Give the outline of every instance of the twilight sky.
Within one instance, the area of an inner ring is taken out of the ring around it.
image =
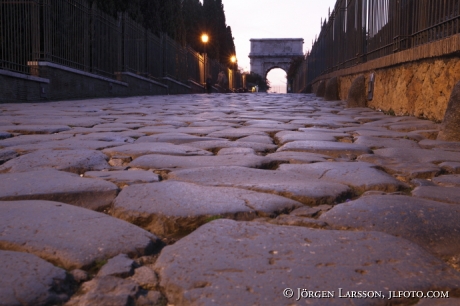
[[[238,65],[246,71],[250,71],[250,61],[248,57],[250,50],[250,38],[304,38],[304,53],[311,48],[312,41],[320,31],[320,21],[327,16],[329,7],[333,10],[336,0],[223,0],[225,14],[227,25],[231,26],[237,53]],[[270,82],[273,90],[279,92],[285,92],[285,74],[281,69],[271,70],[268,76]]]

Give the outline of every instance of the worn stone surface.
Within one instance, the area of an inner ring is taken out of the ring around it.
[[[151,183],[158,182],[160,179],[158,175],[150,171],[136,170],[130,171],[90,171],[84,173],[84,177],[93,178],[97,178],[101,179],[106,180],[115,184],[119,187],[123,187],[127,185],[137,184],[144,183]]]
[[[354,79],[352,83],[348,92],[347,99],[347,107],[351,108],[360,107],[366,107],[367,101],[366,92],[366,88],[365,79],[364,75],[360,75]]]
[[[209,167],[203,168],[180,170],[174,171],[168,174],[168,178],[178,180],[204,185],[234,187],[275,194],[290,198],[308,205],[314,205],[334,203],[348,196],[350,192],[349,188],[342,184],[326,182],[318,182],[318,180],[306,178],[301,174],[285,171],[278,171],[254,169],[239,167]]]
[[[18,156],[18,154],[16,151],[6,148],[4,149],[0,149],[0,165],[1,165],[10,160]]]
[[[281,163],[299,164],[308,163],[321,162],[329,160],[332,160],[332,158],[326,155],[312,153],[304,152],[300,152],[284,151],[282,152],[276,152],[271,154],[267,154],[266,157],[276,162]]]
[[[17,173],[10,173],[0,174],[0,201],[30,200],[47,200],[61,202],[95,210],[100,210],[110,205],[117,194],[118,188],[112,183],[101,180],[80,177],[76,174],[49,169]]]
[[[129,166],[144,169],[149,169],[168,170],[203,167],[222,166],[237,166],[255,168],[260,168],[270,163],[272,161],[267,158],[253,154],[243,156],[240,154],[209,156],[190,156],[185,158],[178,156],[162,155],[159,154],[155,155],[145,155],[137,158],[129,164]]]
[[[0,129],[7,132],[13,133],[17,133],[25,135],[32,134],[51,134],[69,130],[72,129],[68,126],[64,125],[15,125],[13,126],[1,126]]]
[[[449,173],[458,174],[460,174],[460,162],[444,162],[439,164],[439,166],[443,168],[442,169]]]
[[[443,141],[428,139],[424,139],[419,142],[420,147],[424,148],[425,149],[433,149],[433,148],[437,149],[441,149],[447,151],[451,151],[460,152],[460,142],[453,142]]]
[[[277,152],[287,151],[308,152],[323,154],[328,155],[333,157],[337,157],[341,155],[350,156],[355,156],[372,153],[372,151],[367,147],[361,145],[357,145],[348,143],[335,142],[325,141],[294,141],[286,144],[279,148]]]
[[[112,214],[117,217],[137,224],[160,236],[183,236],[215,217],[222,217],[240,220],[250,220],[258,216],[267,216],[276,215],[283,212],[288,212],[302,204],[284,197],[237,188],[201,186],[183,182],[167,181],[162,183],[133,185],[125,188],[115,200]]]
[[[160,278],[160,285],[171,304],[215,304],[224,305],[247,304],[262,304],[292,305],[297,297],[297,284],[301,283],[301,288],[314,288],[308,290],[330,290],[338,294],[338,288],[359,288],[359,290],[382,290],[388,295],[388,290],[428,290],[436,288],[456,289],[460,283],[460,274],[416,245],[404,239],[377,232],[362,232],[330,231],[222,220],[216,220],[202,227],[187,237],[164,249],[154,266]],[[341,305],[348,303],[358,305],[369,305],[369,301],[357,299],[348,300],[337,296],[333,299],[328,299],[328,305]],[[286,299],[283,295],[284,288],[294,288],[294,295],[292,299]],[[309,302],[315,305],[321,305],[325,301],[313,299]]]
[[[355,138],[354,144],[362,145],[370,148],[373,150],[384,148],[420,148],[417,142],[408,139],[394,138],[373,137],[371,136],[359,136]]]
[[[3,139],[9,138],[13,136],[11,133],[4,132],[0,132],[0,140]]]
[[[100,269],[97,275],[99,277],[110,276],[123,277],[127,277],[132,275],[134,268],[134,261],[125,254],[120,254],[108,260],[106,264]]]
[[[433,180],[432,181],[437,184],[446,187],[460,187],[460,175],[444,175],[437,177],[433,178]]]
[[[97,277],[88,282],[84,283],[77,294],[65,305],[68,306],[85,306],[100,305],[125,306],[134,305],[137,292],[138,294],[139,289],[138,285],[132,280],[118,278],[111,276],[107,276],[103,277]]]
[[[285,164],[280,166],[278,170],[294,172],[301,174],[307,179],[321,180],[344,184],[350,186],[359,193],[362,193],[369,190],[378,190],[388,192],[393,192],[409,187],[386,173],[377,169],[372,164],[359,162],[318,162],[318,163],[302,165],[291,165]]]
[[[238,142],[253,142],[267,144],[273,144],[273,140],[267,135],[251,135],[235,140]]]
[[[218,138],[206,137],[201,137],[188,134],[184,133],[160,133],[162,134],[157,134],[149,136],[140,137],[134,142],[139,143],[162,142],[177,144],[186,144],[192,142],[201,141],[218,140]]]
[[[0,201],[0,249],[32,253],[50,262],[70,270],[77,268],[88,268],[96,261],[112,257],[122,253],[132,256],[139,256],[152,253],[156,250],[158,239],[153,235],[131,224],[104,214],[62,203],[47,201]]]
[[[452,296],[459,297],[458,284],[451,282],[450,270],[444,266],[434,272],[425,268],[440,258],[458,271],[456,208],[457,178],[448,174],[460,174],[460,142],[435,140],[439,131],[439,124],[404,115],[410,113],[422,118],[443,119],[446,95],[439,88],[451,88],[460,75],[459,65],[448,59],[428,65],[435,74],[452,76],[421,86],[422,69],[414,76],[403,69],[390,80],[377,73],[373,100],[368,102],[374,109],[361,107],[347,108],[347,101],[327,101],[308,94],[231,94],[152,96],[0,105],[0,167],[15,160],[25,160],[36,154],[44,154],[28,166],[26,162],[18,164],[25,172],[0,174],[0,192],[10,197],[7,205],[14,205],[13,198],[50,198],[102,211],[107,215],[83,215],[94,212],[73,206],[77,213],[60,206],[41,211],[33,205],[13,206],[7,214],[0,210],[0,242],[12,246],[4,237],[16,237],[14,246],[40,256],[72,272],[75,304],[102,305],[263,304],[325,304],[325,299],[291,300],[282,298],[282,290],[287,287],[302,288],[358,290],[365,288],[388,292],[394,282],[394,290],[449,290]],[[91,294],[82,299],[83,283],[92,278],[107,260],[120,254],[126,254],[135,261],[138,272],[129,278],[129,286],[116,280],[95,285]],[[344,215],[344,219],[369,214],[363,223],[372,224],[369,228],[343,227],[338,231],[321,217],[355,201],[366,201],[363,210]],[[166,247],[160,265],[186,277],[173,279],[177,283],[191,279],[197,280],[184,293],[184,304],[168,297],[181,295],[182,285],[163,287],[156,280],[169,281],[151,269],[165,243],[179,249],[170,257]],[[91,150],[108,162],[100,172],[83,166],[84,177],[52,169],[38,170],[42,166],[64,169],[69,165],[90,163],[75,155],[82,150]],[[408,198],[406,211],[397,207],[399,200],[382,213],[368,213],[368,208],[378,206],[380,197]],[[215,222],[232,222],[218,219],[233,218],[238,230],[214,231],[214,239],[200,231]],[[167,168],[142,170],[134,163],[151,158],[172,161]],[[407,240],[371,231],[381,225],[386,230],[390,220],[397,220],[394,230],[402,228]],[[194,276],[217,275],[225,280],[240,277],[234,284],[236,295],[226,294],[228,286]],[[386,299],[341,299],[335,304],[384,305],[394,302]],[[116,200],[123,199],[124,210],[118,210],[119,218],[130,217],[134,225],[115,218],[113,202],[120,188],[124,188]],[[162,243],[140,227],[152,228],[173,233],[160,239]],[[180,248],[195,235],[201,235],[204,247]],[[345,98],[352,79],[340,78],[340,96]],[[414,252],[408,239],[429,251],[430,255]],[[434,93],[440,94],[439,99],[420,104],[420,99]],[[181,269],[174,256],[184,256],[181,260],[191,260],[186,269]],[[233,262],[251,262],[250,269],[235,269]],[[68,153],[68,160],[54,156],[56,150]],[[316,239],[302,237],[304,231],[317,233]],[[263,296],[267,292],[267,300],[251,300],[253,295]],[[49,304],[62,304],[69,295],[56,292],[63,301]],[[418,301],[405,299],[393,303],[414,304]],[[397,96],[409,89],[412,99]],[[135,290],[114,293],[125,285]],[[232,163],[260,168],[225,166]],[[410,197],[404,183],[415,189]],[[237,242],[227,243],[232,231]],[[214,296],[228,298],[230,302],[215,300]],[[202,293],[209,296],[187,302]],[[264,235],[257,238],[251,226]],[[416,204],[430,202],[427,209]],[[155,247],[146,247],[146,240],[154,243]],[[303,254],[296,251],[298,247],[307,248]],[[394,79],[402,80],[401,84],[391,83]],[[436,202],[421,197],[436,197]],[[66,265],[60,263],[61,258],[66,258]],[[185,166],[198,168],[168,168]]]
[[[458,221],[460,217],[460,207],[438,202],[406,196],[392,195],[366,196],[354,201],[337,205],[320,216],[319,220],[327,223],[335,229],[354,229],[370,231],[380,231],[409,240],[416,243],[429,252],[445,260],[460,265],[460,225]]]
[[[219,141],[202,141],[190,143],[187,145],[194,147],[204,150],[218,150],[224,148],[250,148],[258,152],[265,152],[274,151],[277,149],[277,145],[265,143],[255,142],[232,141],[224,140]]]
[[[278,132],[275,136],[276,141],[281,145],[294,141],[308,140],[319,141],[337,141],[337,137],[346,137],[350,135],[343,133],[336,133],[324,132],[326,133],[318,132],[313,132],[305,133],[307,132],[289,131],[281,131],[283,132]]]
[[[460,189],[453,187],[446,187],[423,186],[415,188],[412,192],[413,196],[432,200],[449,203],[454,204],[460,204]]]
[[[248,156],[254,155],[256,154],[255,150],[251,148],[242,148],[234,147],[232,148],[224,148],[220,149],[217,153],[218,156],[231,155],[250,155]]]
[[[421,162],[415,158],[412,160],[399,157],[401,156],[395,155],[392,157],[383,157],[379,155],[370,154],[366,154],[358,157],[358,161],[361,161],[371,163],[380,167],[390,174],[393,175],[399,179],[407,182],[415,178],[424,179],[430,179],[435,176],[441,174],[441,168],[436,165],[431,163]]]
[[[327,101],[332,101],[339,100],[339,81],[337,77],[333,77],[327,81],[324,95],[324,99]]]
[[[125,145],[107,149],[102,151],[109,156],[130,156],[131,158],[135,158],[143,155],[152,154],[164,154],[184,156],[198,155],[207,156],[212,155],[212,153],[192,147],[184,145],[173,145],[175,144],[156,142],[158,143],[138,143]]]
[[[67,279],[65,270],[59,268],[32,254],[2,250],[0,250],[0,276],[0,305],[31,305],[37,306],[57,304],[63,303],[67,300],[70,289],[69,282]]]
[[[453,88],[450,97],[441,127],[437,139],[445,141],[460,141],[460,81]]]
[[[143,266],[136,269],[135,268],[134,274],[130,279],[134,281],[141,287],[144,289],[149,290],[153,290],[157,288],[159,281],[157,276],[155,272],[150,268],[146,266]]]
[[[98,151],[82,149],[77,149],[75,150],[40,150],[27,154],[21,156],[11,160],[0,166],[0,173],[5,172],[25,172],[37,170],[40,168],[52,168],[72,173],[81,174],[87,171],[96,170],[102,170],[110,167],[107,161],[108,157],[104,154]]]

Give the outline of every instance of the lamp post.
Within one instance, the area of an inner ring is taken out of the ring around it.
[[[204,32],[201,36],[201,41],[203,42],[204,48],[204,76],[205,86],[205,90],[208,90],[207,86],[208,86],[207,82],[206,67],[206,45],[209,40],[209,36],[205,33]]]
[[[232,63],[232,91],[234,90],[235,84],[235,64],[237,60],[236,56],[234,55],[232,56],[231,56],[230,60]]]

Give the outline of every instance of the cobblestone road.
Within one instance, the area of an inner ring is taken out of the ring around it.
[[[367,108],[346,108],[343,101],[326,102],[310,95],[238,94],[215,94],[121,98],[27,104],[0,104],[0,268],[0,305],[280,305],[386,305],[393,302],[422,305],[460,305],[460,205],[460,143],[435,141],[440,125],[411,117],[395,117]]]

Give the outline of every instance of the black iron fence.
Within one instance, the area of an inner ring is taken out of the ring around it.
[[[321,26],[321,32],[313,44],[311,51],[306,54],[304,69],[299,69],[294,82],[297,90],[301,89],[323,74],[346,68],[404,50],[460,33],[460,0],[337,0],[334,9],[328,18]]]
[[[153,79],[169,77],[182,82],[190,80],[203,84],[205,80],[205,75],[211,75],[213,80],[217,80],[218,73],[223,70],[228,74],[233,73],[213,59],[207,59],[189,47],[182,46],[164,34],[157,36],[129,18],[126,13],[119,13],[117,19],[97,9],[95,2],[91,6],[89,0],[0,0],[0,68],[30,75],[29,62],[46,61],[115,79],[117,72],[129,72]],[[242,79],[240,75],[234,79]]]

